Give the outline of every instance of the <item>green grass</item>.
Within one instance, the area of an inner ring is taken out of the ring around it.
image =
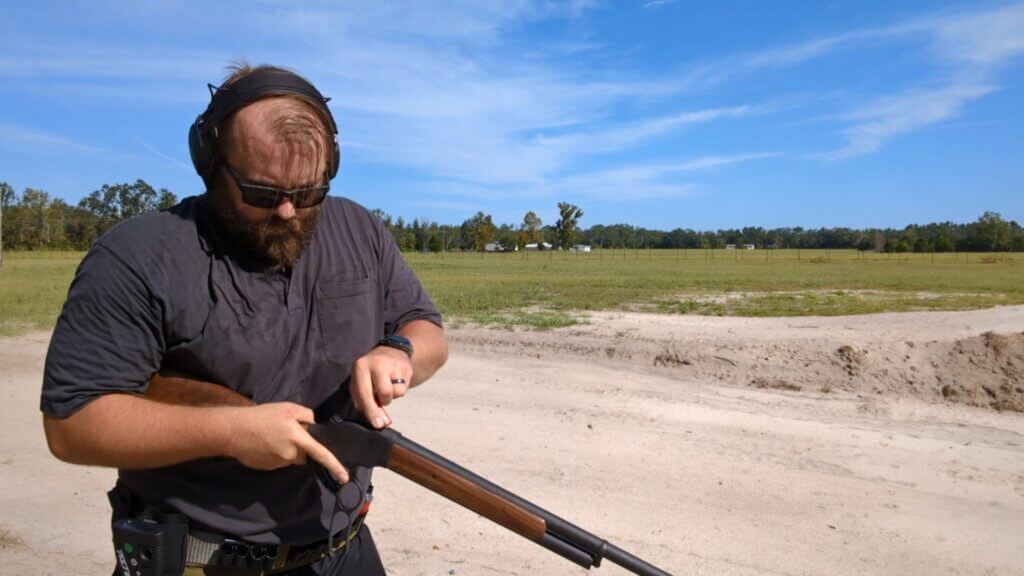
[[[831,291],[777,292],[737,292],[725,295],[699,295],[657,300],[637,308],[644,311],[725,316],[795,316],[818,315],[831,316],[899,311],[960,310],[984,308],[1016,302],[1003,293],[981,294],[949,294],[867,290],[836,290]]]
[[[0,275],[0,336],[16,334],[32,330],[52,328],[66,298],[68,289],[76,268],[84,253],[78,252],[5,252]]]
[[[673,313],[754,316],[829,315],[918,310],[958,310],[1024,303],[1024,255],[944,254],[860,254],[856,251],[792,250],[783,251],[619,250],[586,254],[564,253],[492,254],[406,254],[407,261],[420,277],[441,310],[450,319],[508,328],[518,326],[541,330],[577,324],[588,310],[621,309]],[[7,253],[0,273],[0,335],[53,327],[81,253]]]
[[[519,327],[542,331],[579,324],[583,321],[578,317],[565,312],[555,311],[506,310],[502,311],[477,313],[467,315],[461,318],[473,323],[507,329]]]
[[[519,323],[511,313],[517,310],[544,311],[577,317],[589,310],[624,309],[678,313],[754,316],[831,315],[920,310],[958,310],[1024,303],[1024,254],[994,256],[979,254],[861,254],[855,251],[818,250],[754,251],[653,250],[617,250],[586,254],[564,253],[492,254],[407,254],[407,259],[445,315],[473,319],[482,317],[487,324],[531,326],[531,318]],[[490,315],[499,317],[487,322]]]

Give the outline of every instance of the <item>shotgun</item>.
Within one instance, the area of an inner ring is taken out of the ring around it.
[[[356,422],[333,420],[332,423],[309,425],[309,431],[314,438],[329,449],[350,470],[354,467],[384,467],[536,543],[585,568],[600,566],[602,560],[608,560],[635,574],[646,576],[671,576],[667,572],[500,487],[403,436],[394,429],[374,430]],[[151,380],[145,396],[149,399],[172,404],[195,406],[252,406],[251,400],[223,386],[181,377],[172,377],[155,374]],[[321,479],[328,475],[321,473]]]

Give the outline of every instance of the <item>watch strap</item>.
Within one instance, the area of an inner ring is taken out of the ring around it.
[[[401,350],[403,351],[411,358],[413,354],[413,347],[411,342],[408,338],[395,334],[386,336],[377,342],[377,346],[385,346]]]

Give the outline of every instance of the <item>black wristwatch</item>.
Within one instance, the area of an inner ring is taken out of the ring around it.
[[[413,351],[413,347],[411,341],[407,338],[396,334],[392,334],[385,337],[378,341],[377,346],[386,346],[404,351],[412,359]]]

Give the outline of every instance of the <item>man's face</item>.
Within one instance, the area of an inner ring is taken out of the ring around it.
[[[326,161],[325,144],[314,138],[276,138],[269,126],[279,119],[282,106],[294,106],[295,102],[279,98],[268,98],[249,105],[236,113],[231,127],[224,135],[220,146],[223,158],[244,182],[291,190],[324,184]],[[216,176],[218,184],[216,192],[211,194],[212,204],[230,242],[275,269],[284,269],[294,265],[310,242],[320,207],[297,209],[290,200],[285,200],[275,208],[266,209],[246,205],[234,178],[221,165]]]

